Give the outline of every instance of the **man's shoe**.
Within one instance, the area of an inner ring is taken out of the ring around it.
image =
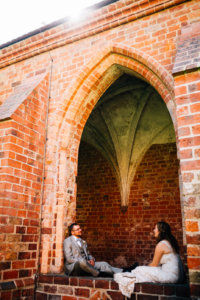
[[[98,276],[96,277],[102,277],[105,278],[112,277],[114,276],[110,273],[103,272],[99,272]]]
[[[130,272],[135,269],[135,268],[139,266],[139,264],[140,263],[136,262],[131,266],[126,268],[124,268],[122,272]]]

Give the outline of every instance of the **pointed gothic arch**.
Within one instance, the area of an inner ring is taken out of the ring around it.
[[[140,78],[152,85],[159,93],[166,104],[173,121],[175,132],[177,132],[174,95],[174,82],[173,78],[166,69],[162,66],[153,58],[141,51],[132,47],[110,43],[98,51],[78,73],[65,91],[55,112],[54,113],[50,123],[50,131],[54,133],[54,141],[49,139],[48,144],[55,146],[56,173],[53,180],[52,189],[54,196],[55,209],[57,221],[56,222],[54,246],[57,251],[57,255],[54,266],[51,265],[50,270],[53,272],[60,272],[63,266],[62,249],[62,243],[65,229],[68,223],[72,222],[75,218],[76,200],[76,182],[78,159],[78,150],[84,126],[89,116],[95,105],[102,95],[114,81],[124,73],[130,74]]]

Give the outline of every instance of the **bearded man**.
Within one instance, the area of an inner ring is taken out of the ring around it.
[[[110,265],[106,262],[96,262],[95,259],[89,252],[86,241],[81,239],[82,231],[81,226],[76,223],[74,223],[69,226],[69,237],[64,240],[63,245],[64,249],[64,253],[66,260],[65,266],[67,275],[80,276],[84,276],[105,277],[113,277],[114,272],[115,273],[130,272],[134,269],[140,264],[134,263],[131,267],[127,268],[117,268]]]

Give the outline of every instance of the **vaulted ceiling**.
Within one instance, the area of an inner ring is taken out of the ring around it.
[[[108,161],[114,170],[119,185],[121,196],[121,206],[128,206],[128,201],[131,183],[137,168],[143,156],[149,147],[153,144],[161,144],[175,142],[175,134],[173,124],[165,103],[155,89],[147,83],[135,77],[124,74],[110,86],[100,99],[93,110],[85,126],[81,140],[85,141],[98,149]]]

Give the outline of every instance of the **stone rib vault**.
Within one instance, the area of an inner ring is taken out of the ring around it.
[[[96,147],[106,158],[114,170],[120,190],[121,196],[121,205],[124,210],[128,205],[128,201],[131,184],[137,167],[148,148],[153,144],[158,144],[175,142],[175,134],[171,118],[164,102],[158,93],[147,83],[137,78],[124,74],[107,90],[98,102],[88,120],[83,132],[82,140]]]

